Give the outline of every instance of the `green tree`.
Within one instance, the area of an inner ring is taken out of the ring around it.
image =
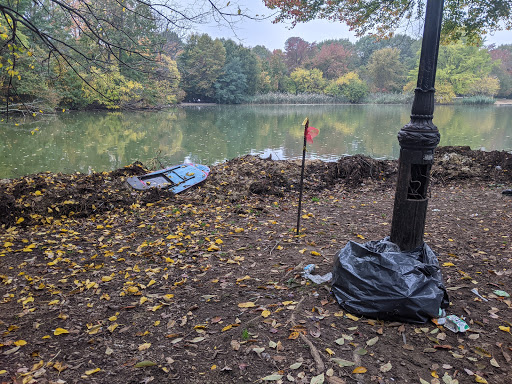
[[[489,76],[495,64],[493,63],[489,53],[486,49],[476,46],[468,46],[460,42],[458,43],[440,46],[437,70],[437,76],[444,79],[452,84],[454,92],[458,95],[467,95],[475,81]]]
[[[286,59],[284,53],[280,50],[274,50],[269,60],[269,74],[271,85],[271,90],[274,91],[285,92],[289,90],[290,81],[287,75],[287,68],[285,60]]]
[[[223,72],[224,65],[226,61],[226,51],[222,42],[218,39],[213,40],[206,34],[201,35],[193,35],[189,37],[188,41],[183,50],[178,56],[178,68],[181,75],[181,85],[186,94],[185,99],[189,101],[199,100],[215,101],[215,90],[213,85]]]
[[[226,64],[224,68],[224,72],[217,80],[214,85],[215,91],[215,98],[217,103],[228,104],[238,104],[243,102],[247,95],[247,77],[243,72],[242,65],[242,61],[239,57],[235,57]]]
[[[364,36],[357,40],[355,44],[355,49],[360,60],[360,65],[365,66],[367,65],[372,54],[376,51],[385,48],[397,48],[400,52],[401,60],[407,70],[412,69],[417,66],[418,55],[417,54],[420,48],[420,40],[414,39],[407,35],[401,34],[397,34],[392,37],[383,39],[372,36]]]
[[[400,59],[400,51],[396,48],[383,48],[373,53],[367,66],[367,74],[372,84],[372,88],[376,91],[385,92],[400,92],[402,89],[406,79],[404,66]]]
[[[226,53],[226,65],[232,60],[237,59],[239,60],[240,70],[244,75],[246,79],[246,93],[253,96],[256,92],[258,87],[258,82],[261,70],[261,65],[257,57],[252,50],[234,42],[235,41],[228,39],[230,40],[222,40]]]
[[[71,85],[77,77],[89,87],[93,86],[90,74],[103,76],[96,82],[101,85],[105,79],[122,79],[112,75],[118,72],[125,80],[143,84],[146,89],[152,87],[163,88],[177,79],[170,71],[162,70],[163,55],[174,59],[181,45],[178,35],[195,23],[201,23],[212,18],[230,23],[245,16],[235,4],[227,4],[220,0],[210,0],[192,7],[181,2],[159,2],[140,0],[75,0],[71,1],[51,0],[2,0],[0,4],[0,62],[4,68],[0,73],[4,94],[9,96],[5,102],[19,102],[29,89],[25,87],[22,95],[17,92],[15,81],[19,81],[32,66],[23,67],[18,55],[30,53],[38,54],[35,58],[40,64],[32,67],[48,68],[47,74],[42,80],[45,84],[65,93],[62,98],[63,102],[79,106],[79,92],[71,92]],[[35,77],[34,73],[24,76],[27,80]],[[156,79],[155,74],[172,77]],[[151,91],[141,94],[150,96]],[[179,100],[179,95],[175,93],[174,98]],[[41,81],[33,82],[41,86]],[[89,96],[81,96],[90,100]]]

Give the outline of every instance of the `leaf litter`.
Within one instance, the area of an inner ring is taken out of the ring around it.
[[[0,183],[0,383],[73,383],[78,376],[112,384],[131,382],[235,383],[260,381],[350,383],[363,382],[388,383],[411,381],[457,383],[473,382],[506,383],[511,360],[510,299],[502,292],[510,292],[512,251],[510,239],[511,199],[499,194],[512,180],[511,155],[458,148],[439,148],[434,168],[425,239],[438,254],[452,303],[449,312],[465,319],[471,330],[458,335],[433,323],[410,325],[373,320],[342,311],[332,299],[327,284],[317,285],[301,278],[302,267],[315,262],[319,273],[331,272],[333,255],[349,241],[377,240],[389,234],[397,163],[356,156],[333,163],[309,162],[307,167],[301,235],[294,236],[299,168],[297,162],[263,160],[249,155],[212,167],[212,175],[203,185],[182,195],[171,196],[160,190],[138,195],[122,185],[123,178],[146,171],[138,164],[110,173],[86,175],[38,174]],[[476,287],[481,298],[470,291]]]

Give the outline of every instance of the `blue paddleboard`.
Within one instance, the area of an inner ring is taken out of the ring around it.
[[[210,171],[210,168],[204,165],[196,164],[181,164],[146,174],[147,175],[131,177],[126,180],[131,187],[138,190],[146,190],[150,188],[160,188],[168,190],[176,194],[181,192],[205,180]]]

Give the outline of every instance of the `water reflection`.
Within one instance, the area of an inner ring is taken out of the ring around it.
[[[320,134],[312,145],[308,145],[308,157],[334,161],[341,156],[361,153],[378,158],[398,158],[399,147],[396,137],[398,130],[409,121],[410,106],[376,105],[348,105],[334,106],[300,105],[280,106],[218,106],[178,108],[162,112],[83,112],[62,114],[53,120],[41,124],[33,136],[30,128],[0,125],[0,177],[14,177],[43,171],[62,172],[104,171],[119,168],[137,160],[146,163],[156,158],[165,165],[191,161],[209,165],[249,153],[281,159],[292,159],[301,157],[303,129],[300,125],[307,115],[312,125],[320,129]],[[512,150],[512,107],[498,106],[480,107],[440,106],[436,108],[434,121],[441,133],[441,145],[468,145],[475,149],[483,147],[488,150]]]

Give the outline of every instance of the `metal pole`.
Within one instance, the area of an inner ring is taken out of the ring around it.
[[[402,251],[409,251],[422,245],[428,201],[428,191],[431,167],[433,163],[434,151],[440,140],[440,135],[438,129],[432,122],[434,109],[434,90],[444,0],[428,0],[427,5],[418,76],[417,86],[411,112],[411,120],[398,132],[398,140],[401,147],[400,151],[398,177],[396,189],[391,232],[391,241],[397,244]]]

